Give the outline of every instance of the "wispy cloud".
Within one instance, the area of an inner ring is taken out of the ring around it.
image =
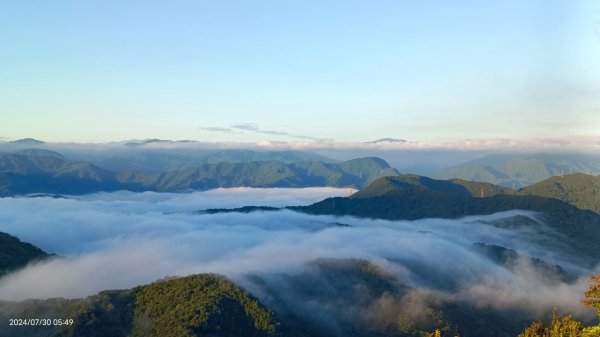
[[[260,131],[257,124],[255,123],[238,123],[240,124],[235,124],[231,125],[232,128],[249,131]]]
[[[230,126],[233,129],[243,130],[244,131],[269,135],[286,136],[291,138],[313,140],[318,138],[306,135],[302,135],[291,133],[281,130],[266,130],[261,128],[255,123],[237,123]]]
[[[205,131],[216,132],[232,134],[232,133],[236,133],[236,131],[230,128],[220,127],[197,127],[200,129]]]

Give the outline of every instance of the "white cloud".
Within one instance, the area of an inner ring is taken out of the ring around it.
[[[429,288],[452,300],[468,300],[476,305],[505,307],[516,306],[537,310],[561,306],[581,311],[580,298],[585,286],[585,278],[573,284],[551,284],[526,268],[514,273],[499,267],[474,249],[473,242],[481,242],[505,246],[535,257],[542,257],[551,264],[557,263],[570,271],[588,273],[593,272],[575,263],[559,249],[549,250],[542,238],[556,238],[555,234],[538,220],[535,214],[516,211],[454,220],[428,219],[413,221],[389,221],[326,216],[314,216],[287,211],[201,215],[192,211],[208,208],[260,205],[307,204],[328,196],[345,195],[350,191],[324,188],[298,189],[261,189],[240,188],[183,194],[134,193],[128,192],[102,193],[69,199],[33,198],[0,198],[0,229],[47,250],[67,257],[32,265],[0,280],[0,298],[17,300],[26,298],[79,297],[114,288],[126,288],[153,281],[164,276],[206,272],[222,273],[240,281],[244,273],[263,272],[293,273],[303,269],[306,262],[322,257],[345,258],[362,258],[375,262],[400,278],[402,282],[421,288]],[[540,224],[534,228],[501,228],[490,225],[491,221],[508,218],[516,215],[528,216]],[[449,292],[428,283],[431,275],[454,283],[458,289]],[[429,272],[425,275],[412,268],[416,265]],[[333,222],[345,223],[352,227],[335,226]]]

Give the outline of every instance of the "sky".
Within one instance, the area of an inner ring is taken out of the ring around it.
[[[28,137],[57,142],[101,142],[143,138],[188,139],[211,142],[306,141],[363,142],[388,137],[418,141],[467,139],[508,139],[588,137],[600,135],[600,3],[592,0],[416,1],[39,1],[0,1],[0,141]]]

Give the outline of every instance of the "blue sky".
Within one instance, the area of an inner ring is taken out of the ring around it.
[[[100,142],[138,138],[191,139],[206,141],[254,142],[263,139],[284,141],[330,139],[342,142],[360,142],[389,136],[411,140],[432,140],[598,136],[600,131],[600,3],[593,1],[139,1],[22,1],[0,2],[0,137],[7,139],[30,137],[52,141]]]

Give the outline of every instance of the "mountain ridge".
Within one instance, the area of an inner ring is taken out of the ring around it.
[[[232,163],[225,162],[198,165],[167,172],[151,173],[136,171],[113,172],[84,161],[71,161],[57,152],[46,150],[34,149],[0,154],[0,196],[6,196],[36,193],[61,194],[82,194],[103,191],[125,190],[136,191],[178,192],[194,190],[204,190],[222,187],[308,187],[321,186],[344,187],[362,187],[377,177],[385,175],[395,175],[399,173],[382,159],[371,157],[359,158],[337,163],[329,163],[314,161],[287,163],[275,160]]]

